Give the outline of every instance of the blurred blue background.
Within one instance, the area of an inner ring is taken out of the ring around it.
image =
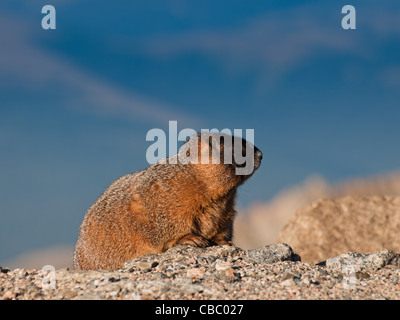
[[[88,0],[28,1],[1,0],[0,8],[0,263],[29,250],[63,244],[74,245],[84,213],[111,182],[120,176],[146,167],[146,132],[153,128],[168,129],[168,120],[178,120],[178,128],[255,129],[255,143],[264,153],[263,164],[259,171],[239,192],[239,206],[244,207],[255,202],[265,202],[282,189],[302,181],[312,174],[319,174],[331,182],[389,172],[400,167],[400,4],[399,0],[327,1],[290,1],[286,0],[254,1],[221,0],[215,1],[158,0],[144,1],[121,0],[117,1]],[[341,8],[347,4],[355,5],[357,15],[357,30],[343,30]],[[56,30],[43,30],[41,7],[51,3],[56,9]]]

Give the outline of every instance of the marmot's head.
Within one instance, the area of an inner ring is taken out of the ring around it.
[[[261,151],[251,143],[240,137],[228,135],[223,133],[198,133],[190,138],[181,148],[178,154],[180,163],[188,163],[194,166],[201,175],[210,185],[210,189],[218,190],[217,194],[224,194],[243,183],[259,168],[263,155]]]

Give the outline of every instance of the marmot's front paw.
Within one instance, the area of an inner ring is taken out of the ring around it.
[[[225,245],[234,246],[234,243],[232,241],[222,240],[215,240],[217,241],[213,241],[216,245],[220,246]]]
[[[185,236],[177,241],[177,244],[181,244],[193,246],[198,247],[206,247],[210,245],[210,241],[200,236],[193,234],[189,234]]]
[[[220,246],[225,245],[234,246],[233,242],[229,240],[227,240],[228,238],[225,233],[220,233],[213,237],[211,240],[215,245],[219,245]]]

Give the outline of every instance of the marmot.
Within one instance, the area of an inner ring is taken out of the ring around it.
[[[248,179],[259,167],[262,157],[262,152],[244,139],[223,134],[206,134],[202,133],[193,136],[186,142],[176,155],[152,165],[144,170],[126,175],[113,182],[90,208],[83,219],[74,254],[74,268],[79,269],[114,269],[123,267],[126,261],[146,254],[163,252],[176,244],[185,244],[201,247],[216,245],[232,244],[233,221],[235,216],[235,200],[238,186]],[[190,152],[199,150],[198,159],[205,154],[211,161],[212,139],[217,137],[220,143],[220,164],[190,161],[187,165],[175,160],[183,155],[190,156]],[[246,175],[237,175],[235,169],[242,166],[235,161],[233,147],[240,145],[240,152],[244,155],[246,147],[252,146],[252,158],[245,159],[252,162],[252,170]],[[231,161],[224,159],[224,144],[230,147]]]

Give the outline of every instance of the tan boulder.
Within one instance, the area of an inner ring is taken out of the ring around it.
[[[347,197],[335,200],[323,199],[312,203],[298,210],[281,231],[278,237],[278,242],[283,242],[289,244],[297,254],[301,256],[302,262],[317,263],[340,254],[352,251],[363,253],[373,253],[383,249],[389,249],[400,253],[400,197],[390,196],[370,196],[368,197]]]

